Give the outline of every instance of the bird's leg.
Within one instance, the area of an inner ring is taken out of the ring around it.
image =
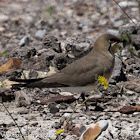
[[[86,100],[85,96],[85,92],[82,92],[81,95],[80,95],[84,103],[85,99]],[[89,109],[87,103],[85,101],[84,105],[85,103],[86,111],[90,110]]]

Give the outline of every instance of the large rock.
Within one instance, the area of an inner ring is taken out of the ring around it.
[[[127,34],[131,37],[132,43],[132,44],[135,48],[136,50],[140,50],[140,38],[139,40],[140,36],[140,24],[137,24],[137,26],[133,24],[129,24],[122,26],[119,30],[120,34],[127,33],[129,33]]]

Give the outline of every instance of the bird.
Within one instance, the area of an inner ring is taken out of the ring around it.
[[[34,87],[43,88],[61,88],[65,91],[75,92],[79,93],[80,92],[86,92],[94,90],[97,84],[97,80],[98,76],[102,76],[106,78],[107,79],[109,79],[112,73],[114,67],[115,61],[115,53],[119,44],[123,41],[118,37],[111,34],[104,34],[97,38],[97,39],[94,44],[93,49],[85,56],[81,58],[70,64],[56,73],[45,78],[37,81],[31,82],[26,82],[28,83],[23,86],[30,88],[36,88]]]

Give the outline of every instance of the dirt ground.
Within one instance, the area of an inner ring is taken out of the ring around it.
[[[1,73],[0,78],[1,82],[8,79],[21,78],[33,79],[46,76],[47,72],[51,71],[60,70],[67,66],[67,65],[89,53],[91,50],[97,37],[106,32],[116,34],[128,33],[131,38],[131,44],[127,45],[123,50],[119,49],[116,55],[115,67],[111,78],[109,81],[109,86],[107,90],[98,89],[93,97],[91,101],[87,101],[88,110],[84,104],[74,113],[64,132],[61,134],[59,139],[66,140],[78,140],[86,126],[101,120],[107,120],[108,124],[109,124],[107,130],[101,133],[97,140],[140,140],[140,75],[140,23],[139,25],[140,18],[139,9],[137,1],[130,1],[116,0],[128,15],[126,15],[114,1],[108,0],[89,0],[85,1],[81,0],[0,0],[0,66],[12,58],[17,58],[21,63],[19,67],[9,72]],[[5,140],[18,140],[23,139],[18,129],[17,124],[21,131],[22,135],[31,140],[57,140],[56,132],[63,127],[67,119],[73,111],[76,106],[81,104],[83,100],[79,94],[68,92],[64,92],[59,89],[45,88],[41,89],[37,88],[32,89],[24,87],[19,87],[15,89],[7,88],[3,84],[0,88],[0,139]],[[8,110],[16,122],[16,124],[8,113],[7,110]],[[61,100],[60,95],[68,97]],[[128,106],[123,111],[119,110],[125,106]],[[134,23],[128,18],[128,16],[132,19]],[[48,99],[53,99],[53,100],[46,102]]]

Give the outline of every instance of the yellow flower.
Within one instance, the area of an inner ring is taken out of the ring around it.
[[[64,132],[64,129],[59,129],[61,130],[58,130],[56,134],[58,135],[63,132]]]
[[[2,86],[2,82],[0,80],[0,88]]]
[[[102,76],[99,76],[97,80],[99,83],[99,84],[103,86],[105,90],[106,90],[108,86],[108,82],[106,78]]]

